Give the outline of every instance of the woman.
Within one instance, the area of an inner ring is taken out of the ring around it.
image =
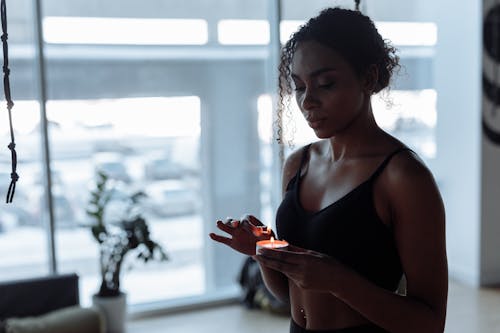
[[[320,140],[295,151],[285,161],[283,173],[283,200],[276,214],[277,237],[289,241],[288,250],[262,250],[255,255],[255,240],[270,236],[251,233],[261,222],[251,215],[237,221],[217,222],[218,227],[233,237],[211,234],[212,239],[225,244],[240,252],[251,255],[258,261],[266,286],[276,297],[290,302],[292,318],[290,332],[362,332],[423,333],[444,332],[447,295],[447,265],[445,245],[445,216],[442,200],[432,175],[415,153],[379,127],[374,119],[370,97],[388,86],[393,70],[399,64],[394,49],[384,42],[370,19],[359,12],[337,8],[328,8],[310,20],[295,33],[283,48],[280,67],[280,87],[281,107],[285,96],[295,90],[296,100],[305,119]],[[398,288],[404,280],[406,288]]]

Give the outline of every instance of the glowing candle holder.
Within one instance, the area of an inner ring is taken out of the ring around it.
[[[258,254],[259,249],[263,248],[274,249],[280,249],[284,250],[288,248],[289,243],[283,240],[275,240],[272,236],[271,239],[258,241],[256,243],[256,254]]]

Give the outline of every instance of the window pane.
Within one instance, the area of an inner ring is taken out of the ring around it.
[[[202,244],[202,228],[200,215],[199,160],[198,152],[200,129],[200,99],[194,96],[172,98],[137,98],[49,101],[47,109],[50,122],[53,153],[54,195],[58,247],[57,256],[61,272],[78,271],[81,280],[82,302],[89,303],[89,295],[97,291],[99,285],[98,258],[98,244],[92,237],[89,227],[94,221],[86,213],[97,170],[106,172],[111,179],[115,190],[106,215],[107,222],[111,223],[126,217],[122,213],[127,206],[128,196],[141,190],[148,196],[140,206],[140,212],[149,224],[152,239],[160,243],[172,258],[172,262],[152,262],[141,264],[132,250],[126,257],[122,274],[122,287],[128,294],[129,305],[203,293],[204,289],[204,271],[201,254]]]
[[[381,127],[398,138],[417,152],[424,159],[432,159],[436,157],[436,148],[435,135],[437,119],[436,107],[437,97],[436,91],[432,89],[422,90],[403,91],[399,90],[391,91],[388,99],[375,96],[372,100],[373,110],[377,121]]]

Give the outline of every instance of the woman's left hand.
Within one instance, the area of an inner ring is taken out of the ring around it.
[[[332,291],[332,277],[339,273],[340,264],[337,260],[325,254],[291,245],[286,250],[276,249],[261,249],[254,259],[264,266],[275,270],[281,272],[294,282],[301,288],[308,290],[321,291]]]
[[[252,256],[255,255],[256,242],[260,240],[268,239],[275,234],[270,229],[266,228],[264,233],[264,228],[258,228],[266,226],[259,220],[255,216],[247,214],[239,220],[235,220],[231,218],[226,219],[226,223],[219,219],[217,222],[217,227],[231,236],[232,237],[227,237],[213,233],[209,234],[210,238],[220,243],[222,243],[243,254]]]

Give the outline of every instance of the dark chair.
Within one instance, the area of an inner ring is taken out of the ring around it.
[[[79,295],[78,276],[75,274],[62,274],[28,279],[0,282],[0,320],[4,320],[11,317],[18,317],[37,316],[66,307],[79,305]]]
[[[79,306],[79,295],[78,276],[74,274],[62,274],[28,279],[0,282],[0,332],[15,333],[51,333],[68,332],[103,333],[105,324],[99,311],[93,308],[83,308]]]

